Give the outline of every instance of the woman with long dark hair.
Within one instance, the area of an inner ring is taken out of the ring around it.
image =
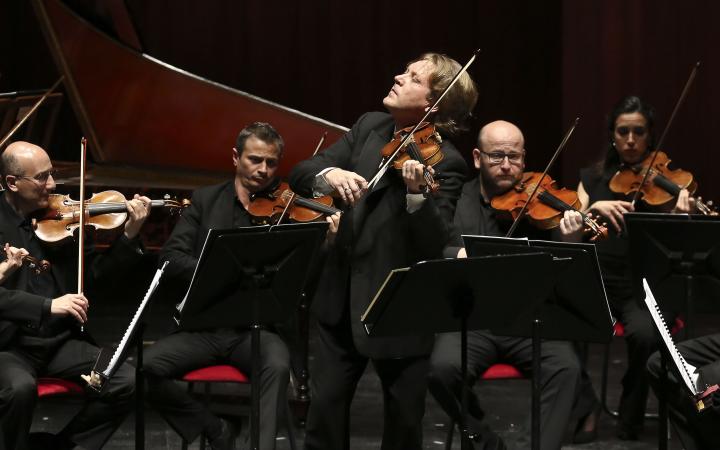
[[[609,183],[614,174],[624,166],[641,163],[654,149],[655,142],[654,125],[655,113],[651,106],[635,95],[622,98],[612,111],[608,120],[608,147],[604,159],[581,171],[578,192],[584,210],[608,222],[610,229],[610,238],[596,245],[601,269],[612,313],[624,327],[628,350],[628,367],[622,381],[623,389],[619,407],[618,436],[622,439],[634,440],[642,428],[649,387],[644,365],[651,353],[657,349],[658,342],[650,316],[639,304],[633,293],[628,241],[623,231],[624,226],[623,213],[635,211],[635,207],[628,201],[617,198],[617,194],[610,190]],[[673,212],[689,212],[695,205],[687,190],[683,189],[678,197]]]

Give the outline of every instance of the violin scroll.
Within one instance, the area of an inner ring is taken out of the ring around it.
[[[39,259],[29,255],[23,256],[23,261],[30,269],[34,271],[35,274],[40,274],[50,269],[51,265],[48,261],[43,259]]]

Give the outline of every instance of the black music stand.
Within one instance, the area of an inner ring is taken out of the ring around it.
[[[572,243],[485,236],[471,236],[463,235],[463,241],[469,256],[504,255],[523,253],[529,250],[546,252],[558,259],[566,260],[566,264],[560,266],[556,283],[546,300],[537,310],[531,311],[533,317],[525,317],[522,323],[531,323],[535,318],[543,325],[541,335],[542,339],[607,343],[612,337],[613,320],[611,315],[594,244]],[[532,436],[539,436],[539,427],[540,407],[539,403],[540,343],[533,340],[533,388],[539,392],[533,397],[532,410]],[[531,337],[530,333],[519,330],[510,330],[510,332],[498,332],[494,334],[502,335]]]
[[[685,319],[685,336],[690,338],[695,313],[712,313],[720,311],[720,303],[716,301],[720,294],[720,218],[713,216],[674,214],[626,213],[624,217],[630,242],[633,283],[636,293],[635,298],[640,302],[644,297],[641,281],[645,277],[661,309],[676,314],[683,311]],[[667,405],[660,400],[658,436],[660,449],[667,449]]]
[[[488,329],[498,334],[532,331],[534,353],[540,349],[540,320],[524,323],[522,318],[532,317],[532,313],[547,297],[553,286],[558,268],[550,254],[527,249],[526,253],[517,255],[424,261],[407,268],[392,270],[361,319],[369,336],[401,336],[461,331],[461,366],[463,389],[460,427],[462,438],[462,449],[468,448],[467,411],[467,330]],[[537,400],[539,409],[539,370],[533,374],[533,401]],[[539,448],[539,427],[533,427],[533,449]],[[526,282],[517,284],[517,273],[526,274]]]
[[[290,312],[295,310],[310,269],[327,232],[328,223],[315,223],[241,228],[226,230],[210,230],[201,254],[190,286],[184,300],[177,308],[181,314],[178,323],[184,330],[199,330],[226,327],[251,327],[251,449],[257,450],[259,446],[259,386],[260,330],[263,325],[281,322]]]
[[[720,303],[716,300],[720,294],[720,218],[713,216],[669,214],[628,213],[624,215],[630,241],[633,283],[636,290],[635,298],[641,301],[644,297],[641,282],[642,278],[646,278],[662,310],[685,314],[686,336],[689,337],[695,313],[708,313],[720,311]]]
[[[551,293],[538,311],[532,311],[536,316],[524,321],[529,323],[532,318],[539,318],[543,325],[542,338],[550,340],[566,340],[607,344],[611,340],[613,331],[613,322],[602,278],[594,244],[549,241],[466,235],[463,239],[468,256],[506,255],[524,253],[531,251],[547,252],[556,258],[572,260],[561,268],[557,280]],[[511,336],[521,336],[530,337],[530,334],[518,334],[518,330]]]

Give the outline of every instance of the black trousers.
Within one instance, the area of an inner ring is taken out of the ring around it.
[[[18,349],[0,352],[0,448],[6,450],[28,448],[28,436],[32,422],[33,412],[37,399],[37,378],[42,376],[66,379],[85,385],[79,375],[89,374],[94,365],[99,349],[86,341],[71,339],[61,344],[58,349],[50,352],[38,349],[32,351]],[[106,384],[100,394],[87,389],[87,401],[80,411],[60,433],[63,441],[81,446],[88,449],[100,449],[117,429],[131,409],[135,385],[134,369],[127,364],[123,364]]]
[[[622,379],[622,392],[618,411],[619,415],[618,424],[621,427],[639,430],[643,424],[649,390],[648,376],[646,370],[647,361],[651,354],[659,349],[659,340],[649,312],[630,298],[623,302],[610,304],[612,311],[616,318],[623,324],[628,354],[628,367]],[[671,325],[675,318],[675,314],[665,314],[666,319]]]
[[[657,396],[668,403],[670,414],[670,418],[684,445],[688,450],[701,449],[720,449],[720,393],[716,392],[712,397],[713,405],[702,413],[698,413],[687,392],[673,372],[668,370],[667,384],[661,384],[662,368],[660,353],[656,352],[648,359],[647,368],[650,382]],[[720,334],[714,334],[682,342],[677,345],[679,351],[688,363],[699,369],[701,374],[700,383],[705,383],[710,385],[720,383]]]
[[[310,384],[312,397],[306,425],[305,449],[346,450],[350,448],[349,416],[351,402],[359,380],[367,365],[369,358],[358,353],[354,345],[348,318],[335,327],[318,323],[319,344],[314,352],[316,356],[311,372]],[[427,356],[395,359],[372,359],[372,363],[381,381],[384,405],[384,426],[381,450],[422,450],[422,420],[425,408],[426,378],[428,367]]]
[[[541,448],[545,450],[560,449],[572,409],[580,379],[580,364],[572,344],[558,341],[546,341],[541,343]],[[456,421],[460,421],[462,387],[460,333],[445,333],[437,335],[431,359],[431,370],[429,380],[430,391],[441,406]],[[532,340],[525,338],[499,337],[484,331],[470,331],[468,335],[468,377],[473,384],[492,364],[503,362],[514,365],[524,374],[530,374],[532,370]],[[482,410],[476,396],[472,395],[470,399],[469,418],[468,425],[472,431],[482,433]],[[526,432],[519,444],[519,448],[529,448],[529,437]]]
[[[178,332],[162,338],[145,352],[144,370],[148,384],[147,399],[174,429],[190,443],[203,431],[217,430],[218,420],[203,404],[195,400],[177,380],[191,370],[211,365],[224,364],[232,365],[249,375],[251,371],[251,332],[246,330],[220,329],[203,332]],[[261,330],[260,381],[250,380],[260,383],[260,450],[270,450],[275,448],[278,409],[287,401],[286,392],[289,380],[289,356],[286,345],[276,333]]]

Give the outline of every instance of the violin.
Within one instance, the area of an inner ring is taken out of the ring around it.
[[[310,222],[319,220],[325,215],[332,215],[341,211],[333,206],[333,200],[331,196],[325,196],[313,199],[301,197],[292,192],[287,183],[283,182],[272,192],[258,194],[252,200],[247,210],[256,225],[278,224],[286,215],[291,222]]]
[[[698,185],[690,172],[680,169],[670,169],[668,166],[671,161],[665,152],[659,150],[654,160],[652,152],[640,163],[621,167],[610,180],[609,187],[614,193],[629,197],[633,197],[640,190],[640,198],[652,209],[667,211],[671,210],[675,205],[677,197],[682,189],[687,189],[691,195],[695,193]],[[705,203],[700,199],[696,199],[696,208],[705,215],[717,215],[710,205]],[[643,183],[647,171],[647,180]]]
[[[536,172],[525,172],[520,180],[514,187],[504,194],[494,197],[491,201],[491,206],[500,212],[499,216],[516,220],[521,211],[525,208],[525,215],[531,224],[542,230],[558,227],[565,211],[571,210],[580,212],[585,228],[585,233],[590,234],[590,241],[594,242],[608,237],[608,229],[603,225],[599,224],[589,216],[579,211],[580,203],[577,192],[564,188],[559,188],[556,182],[548,176],[542,177],[542,173]],[[537,193],[527,205],[527,200],[538,185],[540,183]]]
[[[33,220],[36,235],[40,240],[50,243],[56,243],[73,236],[75,230],[80,228],[80,202],[71,199],[69,195],[51,194],[49,198],[49,206],[38,214]],[[123,225],[127,219],[126,198],[118,191],[109,190],[95,194],[89,199],[84,202],[84,217],[85,225],[90,226],[97,230],[110,230],[115,229]],[[190,205],[190,201],[185,199],[181,201],[173,200],[167,196],[163,200],[151,200],[152,207],[163,207],[170,208],[173,213]]]
[[[421,162],[426,166],[432,166],[440,162],[444,157],[441,148],[442,139],[440,135],[436,130],[434,125],[428,122],[422,122],[418,127],[407,127],[395,132],[392,140],[382,148],[381,153],[383,159],[391,158],[394,154],[396,155],[392,162],[393,167],[398,171],[402,171],[402,167],[405,161],[409,159],[414,159]],[[439,184],[433,180],[431,175],[428,172],[426,179],[428,188],[431,192],[435,192],[439,188]],[[408,138],[408,134],[412,132],[412,136]]]

